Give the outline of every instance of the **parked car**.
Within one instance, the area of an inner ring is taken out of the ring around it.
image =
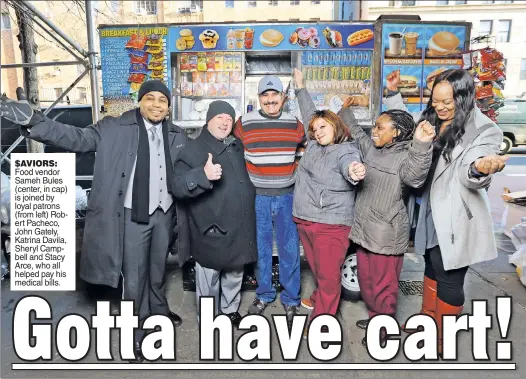
[[[506,99],[504,102],[505,106],[499,109],[499,114],[497,117],[497,122],[500,128],[502,129],[504,136],[503,142],[501,146],[501,154],[506,154],[514,147],[522,145],[526,145],[526,99]]]

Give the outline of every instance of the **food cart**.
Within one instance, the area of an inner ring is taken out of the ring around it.
[[[215,99],[222,99],[231,103],[240,117],[245,111],[258,111],[257,84],[262,75],[271,74],[278,76],[288,90],[288,100],[284,108],[301,119],[291,83],[293,68],[303,70],[308,90],[319,108],[337,109],[348,96],[359,96],[362,107],[357,112],[359,122],[366,126],[371,126],[372,121],[383,109],[381,100],[385,93],[385,78],[394,70],[400,70],[402,80],[399,89],[410,111],[421,111],[428,101],[433,80],[443,69],[464,67],[463,54],[469,50],[471,24],[460,22],[432,22],[380,19],[374,22],[346,22],[248,23],[141,25],[99,25],[104,106],[106,115],[117,115],[136,106],[139,84],[148,79],[162,79],[172,91],[172,121],[187,130],[191,136],[196,136],[204,123],[208,104]]]
[[[135,105],[140,84],[147,79],[162,79],[172,91],[172,122],[190,131],[191,136],[204,125],[208,104],[215,99],[227,100],[235,109],[238,117],[245,112],[258,110],[257,84],[263,75],[272,74],[278,76],[288,90],[288,99],[284,109],[295,114],[301,119],[291,83],[293,69],[297,68],[303,71],[308,89],[318,107],[335,109],[350,95],[361,96],[365,111],[364,118],[369,117],[369,112],[374,41],[373,23],[308,23],[202,24],[158,26],[154,25],[141,25],[99,26],[105,114],[117,115]]]

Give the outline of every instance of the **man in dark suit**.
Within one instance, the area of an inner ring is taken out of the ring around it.
[[[179,152],[187,144],[187,138],[182,130],[168,121],[171,93],[161,81],[151,80],[142,84],[139,91],[139,107],[124,113],[118,118],[108,116],[98,122],[83,129],[57,122],[46,117],[40,112],[31,110],[27,102],[15,102],[4,97],[0,99],[1,116],[22,125],[22,134],[29,138],[73,152],[96,152],[93,181],[87,209],[80,268],[80,277],[87,282],[117,288],[121,275],[123,279],[123,300],[134,300],[134,312],[139,316],[139,326],[145,318],[153,314],[167,315],[176,327],[182,323],[181,318],[170,310],[164,293],[166,261],[173,229],[177,205],[172,195],[173,181],[173,166]],[[144,360],[139,346],[145,331],[140,328],[135,333],[134,350],[137,362]],[[184,217],[177,222],[180,229],[186,227]],[[179,251],[184,249],[180,241]]]

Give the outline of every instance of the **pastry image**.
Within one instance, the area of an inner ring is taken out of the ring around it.
[[[260,36],[260,41],[263,46],[270,47],[275,47],[279,45],[282,41],[284,38],[282,33],[277,30],[273,29],[266,29]]]
[[[293,45],[295,45],[298,41],[298,34],[295,30],[293,33],[292,32],[289,38],[289,42]]]
[[[176,41],[176,48],[181,51],[188,50],[193,48],[195,44],[195,39],[190,29],[182,29],[179,33],[180,37]]]
[[[309,39],[309,46],[313,48],[318,48],[320,44],[321,41],[319,37],[315,36],[314,36]]]
[[[192,36],[192,31],[189,29],[182,29],[179,33],[180,36],[183,37],[187,37]]]
[[[215,30],[207,29],[202,32],[199,37],[200,41],[202,42],[203,48],[208,49],[212,49],[216,47],[217,42],[219,39],[219,35]]]
[[[456,53],[454,52],[460,44],[459,38],[454,34],[450,32],[446,31],[441,31],[433,35],[429,41],[428,44],[429,53],[436,56],[445,56]]]
[[[347,42],[349,46],[355,46],[369,41],[373,39],[374,34],[372,30],[367,29],[363,29],[358,31],[351,34],[347,37]]]
[[[446,68],[442,68],[439,68],[433,71],[427,76],[426,81],[426,85],[429,90],[432,90],[432,88],[436,78],[443,72],[446,71]]]
[[[343,47],[342,38],[342,36],[340,32],[333,30],[332,30],[328,27],[327,27],[323,30],[323,34],[325,37],[327,42],[330,46],[334,48],[339,47]]]
[[[289,38],[289,42],[294,45],[297,44],[304,49],[308,46],[315,48],[319,47],[320,43],[320,38],[318,37],[318,33],[317,29],[313,27],[307,28],[299,27],[293,32]]]

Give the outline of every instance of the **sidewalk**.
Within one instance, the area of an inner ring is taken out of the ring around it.
[[[11,363],[21,363],[14,351],[12,344],[12,316],[16,301],[27,294],[9,291],[8,282],[2,286],[2,377],[39,378],[43,377],[62,378],[107,377],[111,378],[204,377],[224,378],[245,377],[267,377],[274,374],[284,378],[306,378],[328,376],[332,378],[367,377],[396,378],[404,377],[425,378],[469,378],[482,375],[486,378],[521,378],[525,377],[526,345],[526,289],[519,281],[513,266],[507,263],[507,253],[501,253],[495,261],[473,266],[466,278],[466,313],[471,312],[471,299],[488,299],[489,314],[494,312],[497,296],[509,295],[513,297],[512,318],[509,333],[510,339],[513,343],[513,360],[517,365],[517,371],[433,371],[411,370],[403,371],[383,370],[379,371],[345,370],[327,372],[298,370],[258,371],[172,371],[133,370],[69,371],[10,371]],[[184,323],[176,332],[176,361],[167,363],[199,363],[199,337],[195,309],[195,293],[183,291],[181,269],[172,266],[168,275],[167,292],[171,309],[182,316]],[[377,363],[360,344],[365,332],[355,326],[355,321],[368,316],[363,302],[352,303],[342,301],[338,316],[343,328],[343,349],[339,357],[330,363]],[[88,318],[94,311],[94,304],[87,299],[79,284],[77,292],[38,293],[47,299],[52,306],[54,325],[66,313],[76,313]],[[421,281],[424,266],[423,257],[408,253],[405,259],[401,282]],[[307,341],[302,341],[297,362],[284,362],[274,330],[271,340],[272,363],[321,363],[309,354]],[[400,294],[398,320],[402,324],[409,315],[418,312],[422,296]],[[458,346],[460,357],[457,363],[473,363],[470,333],[460,333]],[[501,340],[495,317],[492,324],[494,328],[489,332],[488,347],[491,362],[495,362],[495,342]],[[307,297],[314,286],[306,262],[302,261],[302,294]],[[271,314],[284,314],[279,299],[265,310],[265,316],[271,321]],[[243,316],[254,297],[254,292],[244,292],[240,312]],[[118,335],[115,331],[112,335],[112,351],[117,363],[128,363],[119,361]],[[91,351],[81,363],[97,363],[93,343]],[[390,363],[410,363],[401,352]],[[245,331],[234,331],[234,347],[237,340]],[[55,351],[53,362],[65,362]],[[234,353],[233,363],[245,363]],[[301,312],[306,315],[308,311],[302,308]],[[248,362],[256,364],[265,362]]]

